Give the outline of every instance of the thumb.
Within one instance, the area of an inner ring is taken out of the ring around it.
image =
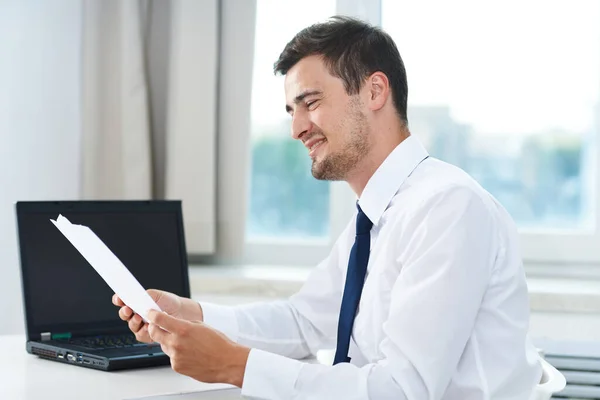
[[[189,323],[169,315],[167,313],[154,310],[149,310],[147,319],[152,323],[157,325],[169,332],[176,333],[185,325]]]
[[[147,292],[150,296],[155,302],[158,302],[163,295],[164,293],[163,291],[155,289],[148,289]]]

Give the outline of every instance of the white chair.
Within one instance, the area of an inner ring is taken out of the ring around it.
[[[551,399],[552,395],[564,389],[566,385],[566,380],[562,373],[561,373],[554,367],[542,358],[539,359],[542,366],[542,376],[539,383],[533,392],[529,400],[547,400]]]

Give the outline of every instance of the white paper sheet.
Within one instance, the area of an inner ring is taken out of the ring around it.
[[[162,311],[137,280],[116,256],[88,226],[72,224],[66,217],[59,215],[58,220],[50,220],[81,254],[119,297],[131,308],[147,322],[147,314],[150,309]]]

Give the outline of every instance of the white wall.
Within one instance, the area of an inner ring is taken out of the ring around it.
[[[24,332],[24,328],[14,209],[14,201],[21,200],[75,199],[79,197],[80,179],[79,103],[81,2],[77,0],[0,0],[0,319],[0,334]]]

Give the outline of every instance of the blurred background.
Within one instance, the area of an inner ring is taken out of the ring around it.
[[[409,86],[409,127],[434,156],[464,168],[506,207],[520,227],[523,256],[531,286],[533,310],[580,310],[588,322],[597,317],[600,270],[598,135],[600,128],[600,1],[509,1],[486,3],[473,0],[438,1],[350,0],[171,0],[0,0],[0,280],[2,333],[23,332],[14,203],[19,200],[118,199],[182,199],[194,290],[201,291],[227,270],[227,279],[238,279],[236,287],[222,286],[222,294],[240,294],[246,278],[260,282],[256,290],[285,295],[285,282],[301,282],[306,273],[324,256],[353,213],[355,197],[345,184],[315,181],[310,174],[310,160],[303,146],[290,138],[290,119],[284,110],[283,78],[274,76],[271,68],[286,43],[302,28],[336,14],[352,15],[381,26],[393,37],[405,62]],[[541,332],[552,321],[543,312],[534,322]],[[600,338],[600,329],[588,336]]]

